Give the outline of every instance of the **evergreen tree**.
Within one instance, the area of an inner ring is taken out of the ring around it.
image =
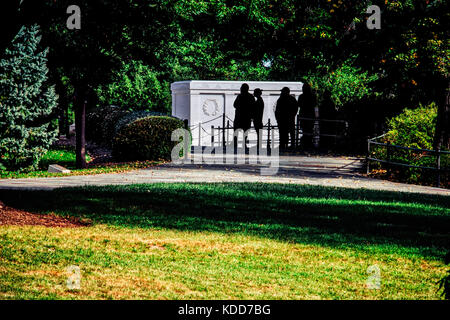
[[[51,124],[51,115],[57,104],[57,96],[53,86],[49,86],[47,82],[48,69],[46,65],[48,49],[39,52],[39,45],[41,38],[38,25],[27,27],[22,27],[0,61],[0,169],[17,170],[35,169],[41,158],[47,151],[49,147],[56,139],[57,131]]]

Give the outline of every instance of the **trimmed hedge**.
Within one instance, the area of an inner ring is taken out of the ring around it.
[[[114,129],[112,135],[114,138],[120,130],[125,126],[139,119],[145,118],[151,116],[166,116],[168,115],[159,112],[147,111],[133,111],[127,113],[117,120],[117,121],[114,125]]]
[[[113,156],[117,159],[122,161],[145,160],[171,160],[171,151],[178,142],[171,140],[171,135],[173,131],[179,128],[184,128],[184,122],[177,118],[166,116],[150,116],[145,118],[139,119],[132,122],[122,128],[113,139]]]
[[[165,114],[159,112],[147,111],[130,111],[114,105],[109,105],[111,106],[100,107],[87,114],[86,119],[86,137],[88,141],[92,141],[112,148],[112,143],[113,139],[120,130],[121,129],[128,124],[136,120],[150,116],[164,116]]]

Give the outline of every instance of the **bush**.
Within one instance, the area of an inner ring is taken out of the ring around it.
[[[399,115],[387,121],[388,131],[386,135],[382,138],[381,142],[396,145],[412,148],[433,150],[433,140],[435,129],[437,113],[437,106],[433,103],[426,106],[421,106],[415,109],[406,109]],[[430,152],[399,149],[391,147],[389,156],[391,161],[411,165],[429,167],[436,167],[436,155]],[[396,179],[414,183],[420,183],[433,184],[436,180],[435,171],[417,168],[411,168],[396,166],[392,166],[392,173]],[[373,148],[373,153],[377,159],[387,159],[388,156],[386,147],[378,146]],[[441,155],[441,168],[450,167],[450,157],[447,155]],[[441,180],[445,186],[448,182],[448,176],[441,174]]]
[[[102,104],[109,104],[125,106],[131,111],[143,110],[168,113],[170,109],[170,104],[171,98],[169,84],[158,80],[158,74],[148,66],[139,61],[132,60],[130,63],[123,63],[122,69],[113,75],[111,83],[97,88],[97,94],[99,99]]]
[[[170,160],[171,156],[171,151],[178,142],[171,140],[171,135],[173,131],[179,128],[184,128],[184,122],[177,118],[165,116],[150,116],[145,118],[136,120],[123,127],[117,134],[113,142],[113,156],[119,160],[125,161],[140,160]]]
[[[386,143],[389,143],[408,147],[424,149],[433,149],[433,139],[435,131],[437,112],[437,106],[433,103],[427,106],[421,106],[415,109],[406,109],[399,115],[389,120],[388,121],[388,132],[385,138]]]
[[[86,139],[103,145],[110,146],[112,145],[112,139],[115,135],[115,127],[117,123],[122,117],[126,116],[130,112],[119,108],[121,107],[110,105],[112,106],[101,107],[91,112],[86,115]]]
[[[38,25],[28,27],[22,27],[5,53],[0,63],[0,170],[17,170],[22,171],[36,169],[41,157],[46,153],[50,146],[56,140],[57,132],[51,115],[57,105],[57,97],[54,87],[48,85],[47,50],[39,51],[39,43],[41,38]]]
[[[166,116],[164,113],[148,111],[132,111],[134,112],[129,112],[122,116],[114,125],[114,129],[113,136],[117,136],[116,135],[122,128],[130,123],[135,121],[139,119],[145,118],[151,116]]]
[[[112,106],[100,107],[86,115],[86,136],[87,140],[111,147],[113,138],[124,126],[136,120],[151,116],[163,116],[164,114],[159,112],[145,111],[128,111],[116,106],[110,105]]]

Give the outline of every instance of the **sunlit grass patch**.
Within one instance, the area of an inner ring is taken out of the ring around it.
[[[154,184],[146,185],[77,188],[57,190],[52,192],[0,192],[0,197],[7,204],[44,213],[49,212],[64,216],[69,215],[93,220],[93,227],[60,228],[0,226],[0,298],[51,299],[351,299],[440,299],[437,282],[446,273],[442,258],[447,249],[449,220],[448,197],[294,185],[260,184]],[[67,290],[67,266],[78,265],[81,270],[81,290]],[[366,288],[368,277],[367,268],[373,265],[379,266],[381,288],[377,290]]]
[[[93,165],[85,169],[75,169],[75,163],[76,159],[75,152],[63,149],[59,150],[51,150],[43,157],[38,170],[28,172],[24,172],[0,170],[0,179],[36,178],[41,177],[60,177],[65,176],[88,175],[110,173],[118,173],[155,166],[162,163],[162,161],[138,161],[119,163],[108,163]],[[66,167],[72,171],[69,173],[52,173],[47,171],[50,164],[57,164]],[[86,158],[89,163],[91,158],[87,154]]]

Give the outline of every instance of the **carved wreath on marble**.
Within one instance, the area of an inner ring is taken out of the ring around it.
[[[204,101],[202,109],[203,109],[203,113],[208,116],[215,116],[219,114],[219,106],[216,100],[213,99],[209,99]]]

